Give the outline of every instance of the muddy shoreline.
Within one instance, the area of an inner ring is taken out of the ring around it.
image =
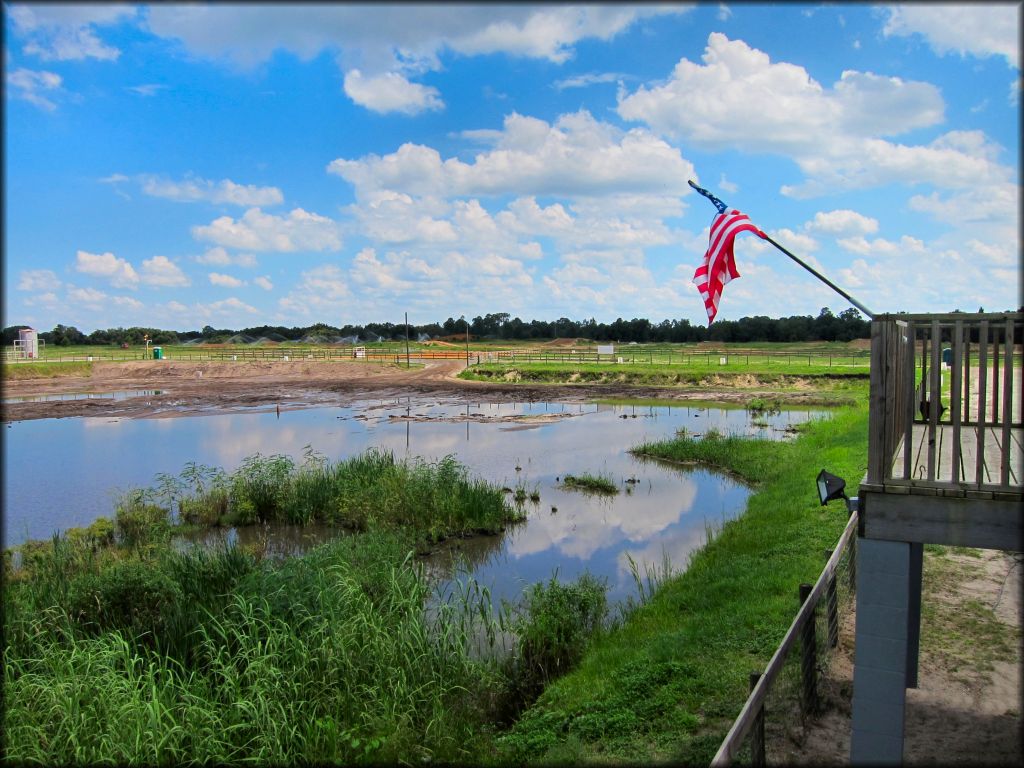
[[[772,398],[788,404],[805,406],[835,404],[815,392],[780,392],[777,385],[739,389],[732,387],[652,387],[612,384],[521,384],[466,381],[456,377],[465,367],[464,361],[430,361],[420,368],[407,369],[397,366],[350,362],[199,362],[163,360],[95,364],[89,376],[12,380],[3,381],[3,399],[43,396],[152,392],[134,397],[12,402],[3,403],[0,420],[7,422],[52,418],[107,416],[127,418],[167,418],[250,409],[290,409],[327,406],[342,406],[370,398],[391,399],[419,395],[454,398],[468,402],[590,402],[600,399],[657,399],[669,401],[712,401],[741,404],[756,398]]]

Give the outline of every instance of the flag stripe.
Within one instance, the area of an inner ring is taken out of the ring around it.
[[[713,221],[709,237],[709,246],[701,266],[695,271],[693,279],[704,301],[710,324],[716,315],[721,294],[725,284],[740,276],[735,264],[734,243],[736,236],[744,232],[750,232],[762,238],[767,236],[750,221],[748,217],[734,209],[717,214]]]

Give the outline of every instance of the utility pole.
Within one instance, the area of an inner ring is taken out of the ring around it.
[[[463,316],[464,321],[466,325],[466,363],[468,368],[470,364],[469,345],[469,324],[467,319]]]
[[[408,315],[406,311],[405,316],[406,336],[405,340],[407,364],[407,369],[410,368],[409,347],[409,334]]]

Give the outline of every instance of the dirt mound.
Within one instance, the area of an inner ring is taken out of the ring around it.
[[[423,342],[423,346],[435,346],[450,347],[454,347],[459,346],[452,343],[439,340],[431,340]]]
[[[590,340],[578,338],[557,338],[540,345],[546,347],[571,347],[583,343],[589,343]]]
[[[871,346],[871,342],[870,339],[855,339],[848,342],[847,346],[852,349],[861,350],[870,350]]]

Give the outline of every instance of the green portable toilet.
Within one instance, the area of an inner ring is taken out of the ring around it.
[[[947,347],[948,348],[943,348],[941,353],[942,363],[948,366],[952,365],[952,349]]]
[[[153,347],[153,359],[158,360],[163,359],[162,348],[160,347]]]

